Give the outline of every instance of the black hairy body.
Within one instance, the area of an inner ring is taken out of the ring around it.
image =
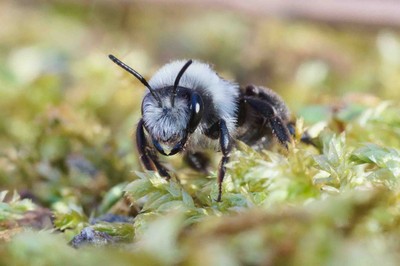
[[[229,160],[230,153],[234,145],[235,140],[240,140],[256,148],[268,148],[273,139],[277,139],[282,146],[286,148],[291,139],[289,117],[289,111],[282,99],[276,93],[269,89],[251,85],[241,89],[237,84],[223,79],[212,70],[209,65],[196,61],[175,61],[162,67],[148,82],[134,70],[110,54],[110,59],[140,80],[149,90],[142,100],[142,118],[137,125],[136,134],[136,144],[144,169],[157,171],[160,175],[169,179],[170,175],[167,169],[160,163],[157,153],[167,156],[171,156],[177,153],[183,153],[189,165],[199,171],[206,172],[209,167],[209,160],[203,151],[208,150],[214,150],[222,153],[217,175],[219,191],[217,201],[221,201],[222,191],[222,184],[226,171],[225,165]]]

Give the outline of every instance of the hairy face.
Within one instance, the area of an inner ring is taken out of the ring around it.
[[[159,106],[158,102],[149,94],[147,94],[144,99],[142,105],[143,119],[146,129],[151,136],[153,138],[162,144],[173,147],[176,143],[186,136],[186,132],[190,116],[190,112],[187,98],[176,96],[174,106],[171,105],[171,100],[169,95],[160,95],[162,106]]]

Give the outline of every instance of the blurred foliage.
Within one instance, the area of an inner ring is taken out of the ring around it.
[[[8,193],[7,191],[4,191],[0,192],[0,223],[5,221],[14,220],[19,219],[17,218],[22,218],[23,214],[29,211],[33,210],[37,207],[32,203],[32,201],[28,199],[21,199],[19,195],[16,193],[13,194],[12,198],[6,201],[5,200],[6,197]]]
[[[5,1],[0,5],[0,53],[0,254],[0,265],[91,265],[95,264],[138,265],[242,265],[267,264],[322,265],[396,265],[399,260],[400,184],[400,36],[395,30],[337,27],[250,17],[221,10],[182,10],[175,7],[146,6],[127,2],[92,1],[87,3],[60,1]],[[168,182],[152,172],[142,172],[130,138],[140,115],[140,104],[145,88],[110,62],[106,56],[114,53],[148,78],[161,65],[175,58],[194,58],[210,62],[223,77],[236,80],[243,85],[251,83],[269,86],[281,94],[297,119],[298,136],[307,129],[315,145],[306,145],[296,139],[287,153],[278,149],[258,152],[239,142],[229,164],[221,203],[214,202],[217,196],[216,173],[206,176],[193,172],[180,162],[179,156],[167,160],[177,177]],[[113,240],[109,246],[87,246],[76,251],[69,244],[81,232],[99,232]],[[106,214],[128,218],[118,222],[99,219]],[[50,229],[45,219],[53,220]]]

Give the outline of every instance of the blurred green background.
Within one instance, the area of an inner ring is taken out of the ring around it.
[[[326,1],[266,0],[175,0],[67,1],[59,0],[17,1],[0,1],[0,265],[133,265],[216,265],[397,265],[400,258],[400,107],[400,2],[370,0]],[[298,134],[305,129],[314,137],[315,146],[300,143],[299,134],[288,151],[255,151],[240,142],[233,151],[224,183],[222,203],[216,202],[217,188],[215,170],[207,176],[191,171],[177,155],[165,161],[181,181],[167,181],[152,172],[142,172],[132,140],[135,126],[140,117],[140,106],[145,87],[107,58],[112,53],[148,78],[163,64],[176,59],[199,59],[212,64],[219,74],[244,86],[251,83],[272,88],[284,98],[292,112]],[[76,250],[67,245],[83,228],[103,237],[91,242],[95,247]],[[124,223],[110,223],[99,218],[104,214],[123,214]],[[97,245],[116,243],[103,249]]]
[[[235,80],[244,85],[252,83],[272,88],[282,95],[296,117],[303,117],[308,125],[326,119],[337,108],[358,105],[375,106],[380,99],[397,101],[400,97],[400,35],[396,29],[339,24],[328,24],[294,20],[284,20],[210,7],[147,4],[125,1],[1,1],[0,6],[0,183],[2,190],[17,190],[24,196],[30,197],[45,206],[60,210],[68,208],[82,208],[90,213],[91,208],[97,207],[104,194],[114,185],[135,179],[134,170],[140,170],[135,152],[131,144],[133,129],[140,116],[141,98],[145,90],[141,84],[112,63],[107,57],[111,52],[148,78],[162,65],[174,59],[193,58],[209,62],[225,78]]]

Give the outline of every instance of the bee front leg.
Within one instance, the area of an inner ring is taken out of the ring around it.
[[[228,161],[229,161],[229,157],[232,147],[232,139],[227,128],[225,120],[221,119],[219,122],[219,132],[220,130],[219,141],[220,145],[223,156],[219,164],[218,175],[218,193],[217,202],[221,202],[222,192],[222,182],[223,182],[226,171],[226,167],[225,166]]]
[[[166,168],[160,163],[157,156],[148,144],[144,131],[143,120],[141,119],[138,124],[136,132],[136,144],[140,159],[141,162],[146,170],[154,171],[155,170],[162,176],[169,180],[171,177],[168,172]]]

